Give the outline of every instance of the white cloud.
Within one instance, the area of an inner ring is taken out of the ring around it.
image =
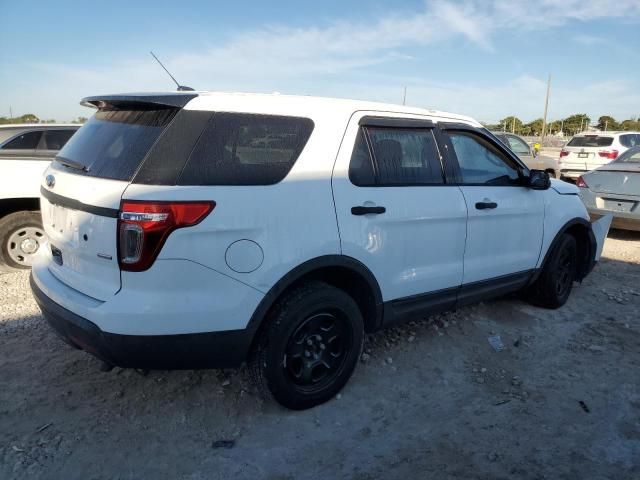
[[[179,81],[201,88],[229,90],[271,91],[364,97],[371,99],[397,101],[400,97],[387,99],[390,88],[409,83],[418,105],[429,104],[486,118],[517,110],[523,116],[540,116],[535,110],[544,94],[544,81],[528,76],[507,80],[501,85],[482,86],[470,77],[465,83],[435,84],[427,79],[409,79],[401,72],[387,74],[385,79],[368,76],[359,83],[354,83],[353,78],[364,78],[362,71],[393,62],[413,62],[412,56],[404,51],[453,39],[461,39],[467,47],[490,51],[494,48],[493,39],[498,32],[522,30],[543,30],[571,22],[623,17],[626,21],[640,17],[640,0],[543,0],[537,4],[524,0],[462,1],[436,0],[427,2],[418,12],[397,12],[373,22],[353,22],[339,21],[328,25],[303,28],[277,25],[241,32],[218,45],[163,59]],[[12,97],[23,104],[21,110],[38,112],[45,116],[61,116],[60,112],[71,112],[68,117],[82,113],[81,107],[69,110],[83,95],[138,90],[167,90],[172,84],[151,58],[147,56],[115,64],[81,67],[40,63],[28,65],[24,72],[14,69],[19,77],[38,79],[23,82],[11,92]],[[616,103],[618,98],[634,99],[631,85],[599,83],[617,89],[616,97],[604,97],[598,93],[598,84],[588,94],[601,100],[605,106]],[[572,98],[581,106],[593,98],[576,96],[573,89],[567,89],[567,98]],[[621,103],[622,112],[628,112],[630,105]],[[595,40],[583,34],[582,43]]]

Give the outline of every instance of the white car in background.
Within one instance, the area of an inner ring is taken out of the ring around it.
[[[472,118],[403,106],[311,97],[194,92],[190,93],[101,96],[83,100],[99,109],[68,143],[44,174],[41,192],[43,223],[50,243],[40,251],[32,269],[31,287],[47,321],[67,342],[102,359],[107,365],[141,368],[237,367],[247,360],[260,388],[291,409],[308,408],[333,398],[347,382],[360,358],[365,333],[405,320],[525,289],[535,304],[555,309],[567,302],[574,280],[584,279],[599,258],[611,217],[591,223],[576,186],[550,178],[547,172],[528,169],[516,155]]]
[[[560,152],[560,178],[574,180],[584,173],[595,169],[611,162],[628,149],[632,147],[640,145],[640,132],[626,132],[600,132],[596,133],[586,132],[575,135]]]
[[[17,124],[0,126],[0,271],[15,269],[30,268],[34,256],[46,238],[42,227],[39,202],[42,173],[60,150],[81,125],[75,124]]]

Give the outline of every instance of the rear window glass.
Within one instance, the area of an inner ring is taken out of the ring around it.
[[[295,117],[231,113],[216,113],[206,127],[194,149],[178,182],[181,185],[268,185],[278,183],[288,174],[304,147],[313,129],[313,123],[310,119]]]
[[[178,109],[166,108],[155,110],[108,110],[98,111],[83,127],[78,130],[60,151],[57,157],[86,166],[88,171],[67,167],[71,172],[87,176],[129,181],[154,143],[173,118]]]
[[[593,135],[589,135],[585,136],[577,136],[572,138],[566,146],[573,147],[604,147],[612,145],[613,141],[613,137],[609,137]]]

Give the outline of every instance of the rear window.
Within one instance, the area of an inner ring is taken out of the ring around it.
[[[154,110],[100,110],[81,128],[77,131],[60,151],[56,158],[63,158],[87,167],[87,171],[75,168],[65,167],[74,173],[87,176],[130,181],[147,153],[177,112],[176,108],[165,108]]]
[[[588,135],[584,136],[577,136],[572,138],[566,146],[573,147],[606,147],[612,145],[613,141],[613,137],[592,135]]]
[[[313,122],[308,118],[232,113],[215,113],[211,120],[200,137],[178,181],[179,185],[270,185],[280,182],[289,172],[303,149],[313,130]]]

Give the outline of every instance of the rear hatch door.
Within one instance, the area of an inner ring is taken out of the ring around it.
[[[174,106],[125,101],[110,102],[101,100],[100,109],[68,142],[45,173],[41,189],[41,205],[44,227],[50,241],[50,250],[47,254],[52,256],[49,268],[52,274],[65,284],[93,298],[104,300],[117,293],[121,285],[118,257],[118,215],[122,195],[147,154],[169,124],[179,109]]]
[[[614,138],[610,136],[595,135],[586,135],[573,137],[563,149],[568,154],[561,160],[570,167],[581,170],[589,171],[608,163],[612,160],[600,154],[610,151]]]

